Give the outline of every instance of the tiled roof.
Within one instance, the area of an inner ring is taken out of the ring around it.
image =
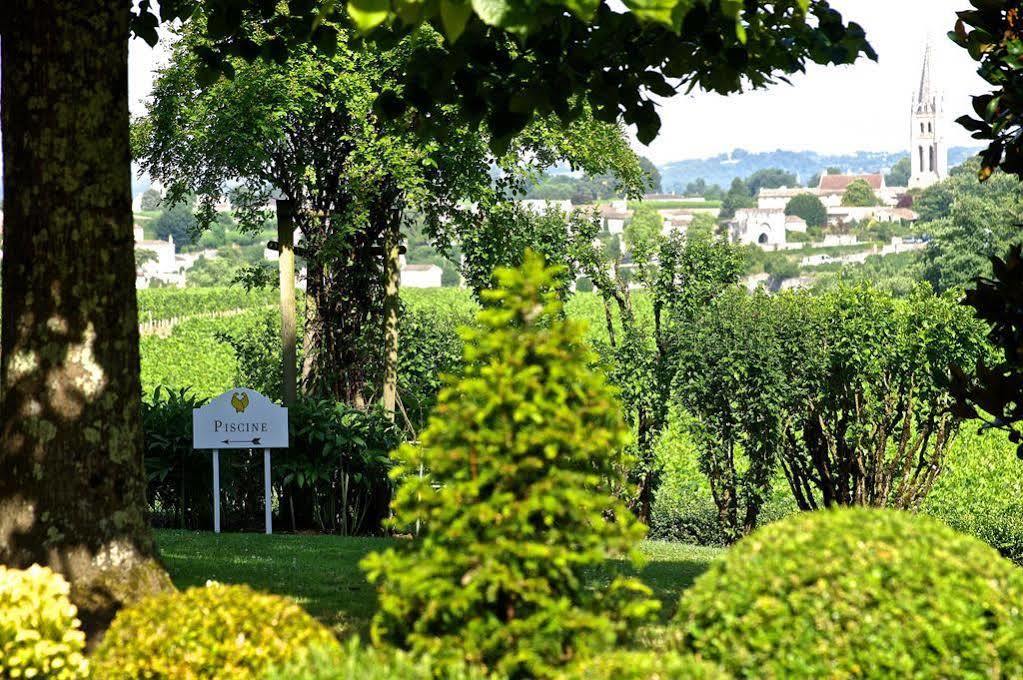
[[[882,174],[878,173],[874,174],[848,175],[822,175],[819,184],[819,190],[823,192],[844,192],[850,184],[857,180],[863,180],[867,182],[873,190],[879,190],[883,187],[884,178]]]

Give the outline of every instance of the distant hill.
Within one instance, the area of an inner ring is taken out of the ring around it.
[[[816,174],[829,167],[837,167],[847,172],[858,173],[888,171],[902,158],[907,156],[907,152],[873,152],[861,151],[853,154],[837,155],[820,154],[810,151],[793,151],[751,152],[736,148],[733,152],[705,159],[680,160],[657,166],[662,173],[662,186],[665,191],[681,191],[689,183],[701,178],[709,184],[717,184],[726,189],[736,177],[744,179],[760,169],[779,168],[795,174],[803,185]],[[949,167],[955,167],[979,151],[981,147],[953,147],[949,153]]]

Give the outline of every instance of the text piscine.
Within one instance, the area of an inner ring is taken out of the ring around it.
[[[265,422],[225,422],[221,420],[214,420],[214,432],[235,433],[265,433],[269,432],[269,424]]]

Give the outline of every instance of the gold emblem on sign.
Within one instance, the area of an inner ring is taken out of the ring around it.
[[[232,395],[231,402],[232,406],[235,408],[236,412],[241,413],[245,411],[249,404],[249,398],[247,393],[236,393]]]

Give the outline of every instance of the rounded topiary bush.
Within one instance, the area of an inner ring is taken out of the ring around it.
[[[614,651],[582,660],[569,668],[558,680],[728,680],[729,676],[720,667],[692,656],[669,653],[658,653],[647,651]]]
[[[799,514],[762,529],[738,543],[683,595],[677,618],[679,645],[717,663],[740,677],[779,678],[859,677],[878,678],[1022,677],[1023,669],[1023,577],[1017,568],[984,543],[957,533],[937,521],[897,511],[846,509]]]
[[[188,680],[206,678],[233,680],[263,677],[269,668],[286,663],[311,646],[338,650],[338,644],[331,632],[289,599],[258,592],[246,586],[210,584],[205,587],[150,597],[118,613],[92,659],[94,677],[114,680],[138,678]]]
[[[87,663],[83,655],[85,637],[81,630],[76,608],[69,601],[69,584],[58,574],[45,567],[34,565],[26,570],[10,569],[0,565],[0,678],[45,678],[49,680],[70,680],[87,677]]]

